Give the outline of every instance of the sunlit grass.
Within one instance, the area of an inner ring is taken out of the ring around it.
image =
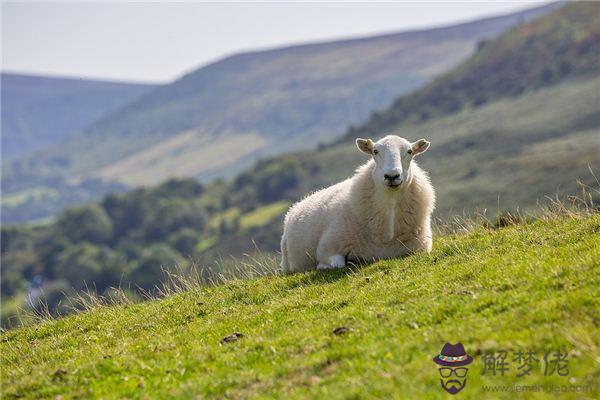
[[[241,212],[239,208],[235,207],[231,207],[221,212],[216,213],[211,217],[210,222],[210,227],[213,229],[218,229],[220,224],[224,222],[230,223],[234,220],[240,216]]]
[[[249,213],[243,215],[240,219],[240,227],[245,229],[264,226],[279,216],[287,210],[290,204],[288,201],[283,200],[266,205],[258,208]]]
[[[43,186],[40,186],[31,188],[8,194],[9,195],[2,196],[2,202],[4,206],[12,207],[17,206],[27,201],[34,200],[40,200],[47,197],[50,198],[55,198],[59,195],[57,191],[51,188]]]
[[[197,286],[193,277],[173,283],[170,297],[138,304],[125,300],[108,305],[89,300],[87,312],[2,333],[1,344],[3,398],[47,398],[62,397],[133,398],[266,398],[447,398],[439,386],[437,371],[431,359],[446,341],[463,343],[469,353],[475,356],[462,398],[487,398],[482,388],[484,384],[594,384],[600,378],[598,321],[600,317],[600,216],[592,214],[530,220],[509,220],[503,229],[469,226],[469,233],[436,237],[433,252],[342,270],[267,277],[246,280],[230,279],[217,286]],[[546,376],[538,369],[530,376],[516,381],[513,370],[505,377],[481,376],[481,352],[530,350],[540,353],[559,348],[570,352],[570,377]],[[244,334],[236,342],[222,343],[220,339],[235,332]],[[346,326],[349,332],[335,336],[333,329]],[[580,398],[575,392],[563,397]],[[519,393],[524,397],[536,397],[531,393]],[[494,394],[507,399],[513,394]]]

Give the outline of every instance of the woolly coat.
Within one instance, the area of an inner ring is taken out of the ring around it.
[[[317,264],[325,265],[330,264],[331,257],[342,256],[347,261],[373,261],[379,259],[399,257],[418,251],[430,251],[432,243],[431,218],[435,203],[435,193],[428,176],[413,159],[410,165],[410,177],[400,190],[392,191],[374,183],[372,173],[376,163],[371,160],[358,168],[354,176],[344,181],[311,194],[290,208],[285,218],[281,246],[282,260],[280,266],[284,272],[304,271],[316,268]]]

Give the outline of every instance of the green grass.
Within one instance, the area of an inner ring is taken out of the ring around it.
[[[287,210],[290,204],[290,202],[283,200],[266,205],[258,208],[249,213],[243,215],[240,219],[240,227],[245,229],[255,227],[260,227],[267,224],[279,216]]]
[[[206,250],[212,247],[217,242],[217,238],[213,236],[209,236],[204,238],[196,245],[196,250],[197,252],[201,252]]]
[[[90,311],[2,333],[0,342],[3,398],[140,398],[411,398],[449,398],[440,387],[436,368],[431,360],[446,342],[462,342],[475,359],[470,369],[466,388],[456,398],[514,398],[515,393],[484,393],[483,385],[521,384],[592,385],[600,381],[599,323],[600,319],[600,215],[585,217],[555,218],[492,230],[479,228],[469,233],[435,238],[433,252],[346,270],[325,271],[233,281],[220,286],[202,287],[150,302],[98,307]],[[544,352],[557,349],[569,352],[569,376],[545,376],[538,365],[527,378],[515,378],[516,365],[511,365],[506,377],[481,376],[485,352],[532,350],[540,357]],[[220,339],[235,332],[245,335],[236,342],[221,344]],[[346,334],[336,336],[332,330],[341,326],[350,328]],[[518,393],[519,397],[541,398],[544,394]],[[566,393],[561,398],[582,398],[582,393]],[[585,394],[583,398],[597,398],[597,391]]]
[[[242,215],[241,210],[237,207],[231,207],[212,216],[210,220],[210,227],[213,229],[217,229],[222,222],[233,223],[233,221],[239,218],[239,226],[243,229],[247,229],[255,227],[261,227],[267,224],[279,216],[286,211],[290,204],[290,202],[286,200],[282,200],[258,208],[248,213]]]
[[[2,197],[2,201],[3,205],[11,207],[20,205],[30,200],[41,200],[46,197],[53,198],[58,197],[59,193],[55,190],[51,188],[42,186],[38,186],[12,193],[6,195]]]
[[[239,208],[235,207],[231,207],[223,211],[215,214],[211,217],[210,222],[210,228],[217,229],[222,222],[231,222],[240,216],[241,212]]]
[[[21,307],[26,304],[27,298],[27,292],[23,290],[13,296],[4,298],[0,305],[0,315],[4,317],[4,316],[9,315],[18,315]]]

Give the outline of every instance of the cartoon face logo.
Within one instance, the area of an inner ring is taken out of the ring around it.
[[[438,369],[440,376],[440,383],[443,389],[453,395],[461,391],[466,385],[466,381],[468,370],[465,366],[473,362],[473,358],[467,354],[461,342],[454,345],[446,343],[443,347],[439,355],[433,358],[433,361],[440,366]]]

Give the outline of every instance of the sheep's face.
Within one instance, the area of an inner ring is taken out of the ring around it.
[[[412,143],[405,139],[394,135],[389,135],[374,143],[369,139],[364,139],[358,138],[356,141],[357,147],[362,151],[372,156],[376,165],[372,172],[374,181],[390,190],[398,190],[411,181],[411,172],[410,167],[412,159],[427,150],[430,144],[427,140],[421,139]]]

